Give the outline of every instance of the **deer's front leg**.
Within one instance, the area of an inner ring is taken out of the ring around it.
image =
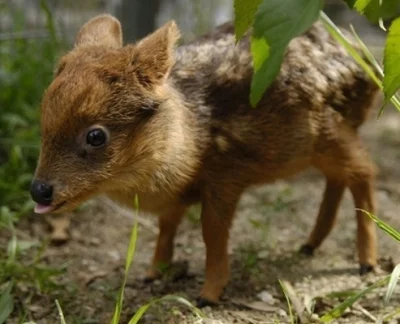
[[[183,217],[186,208],[183,206],[178,206],[163,215],[159,216],[159,233],[156,247],[151,266],[147,272],[145,280],[148,282],[150,282],[158,278],[162,275],[164,269],[170,265],[172,260],[173,255],[174,243],[174,238],[178,227]]]
[[[198,305],[200,307],[217,303],[223,292],[225,287],[229,280],[228,242],[230,229],[237,202],[239,198],[239,194],[233,194],[225,195],[221,193],[215,196],[208,194],[203,199],[203,203],[201,219],[202,223],[203,238],[206,246],[206,266],[205,281],[200,294]]]

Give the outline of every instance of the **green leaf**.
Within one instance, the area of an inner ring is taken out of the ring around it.
[[[251,26],[253,24],[256,11],[262,0],[234,0],[235,23],[235,28],[236,40],[239,40]]]
[[[11,281],[6,288],[2,292],[0,298],[0,324],[4,324],[13,310],[14,306],[13,298],[11,294],[12,285]]]
[[[397,16],[400,12],[400,2],[397,0],[384,0],[386,1],[378,0],[344,0],[348,5],[351,9],[355,9],[361,14],[365,15],[369,21],[374,23],[378,23],[380,19],[386,20]]]
[[[379,0],[371,0],[368,5],[364,10],[364,14],[368,19],[370,21],[374,23],[378,23],[380,19],[381,20],[387,20],[394,17],[398,16],[400,13],[400,2],[397,0],[387,0],[383,1]]]
[[[34,247],[38,247],[39,245],[38,241],[33,241],[17,240],[15,236],[13,236],[10,240],[8,246],[8,251],[7,251],[9,256],[13,256],[11,259],[21,252],[28,250]]]
[[[255,16],[254,24],[254,28],[251,47],[255,66],[254,75],[252,81],[250,99],[252,105],[255,106],[259,101],[270,84],[274,81],[280,70],[286,48],[290,41],[295,37],[305,32],[316,21],[323,6],[324,0],[264,0],[259,6]]]
[[[348,6],[349,8],[353,9],[356,2],[356,0],[344,0],[344,1]]]
[[[360,209],[356,209],[363,212],[369,217],[377,224],[379,228],[385,231],[386,233],[399,242],[400,242],[400,232],[395,229],[383,221],[379,219],[379,218],[372,214],[367,211]]]
[[[323,316],[322,316],[320,320],[324,323],[328,323],[337,318],[341,316],[347,308],[351,306],[367,294],[372,291],[378,287],[385,285],[389,280],[389,276],[388,276],[384,278],[371,285],[357,294],[354,295],[345,300],[345,301],[334,308]]]
[[[264,37],[260,38],[258,38],[252,37],[251,44],[251,50],[253,57],[253,67],[255,71],[257,71],[261,68],[263,63],[268,57],[270,52],[270,48],[265,38]]]
[[[276,51],[271,51],[272,53],[267,59],[263,61],[261,66],[258,71],[254,71],[251,86],[250,101],[252,106],[255,107],[262,97],[265,91],[274,80],[279,73],[282,62],[283,62],[284,50]],[[262,53],[253,53],[254,57],[259,61],[263,55]]]
[[[389,29],[388,38],[387,36],[384,52],[384,77],[383,81],[385,100],[387,103],[400,87],[400,45],[400,18],[397,18],[392,24]]]
[[[362,14],[366,8],[367,8],[371,1],[372,0],[357,0],[355,4],[354,3],[354,7],[358,12]]]
[[[359,44],[362,51],[363,51],[364,55],[370,62],[370,65],[365,61],[358,51],[356,51],[354,47],[343,34],[340,29],[336,26],[324,12],[321,12],[320,19],[323,23],[325,27],[330,33],[347,51],[353,58],[364,70],[369,76],[376,84],[379,88],[383,90],[383,85],[381,81],[384,75],[383,71],[381,67],[373,55],[366,46],[361,40],[355,32],[354,35]],[[390,100],[397,110],[400,111],[400,100],[395,94]],[[382,113],[385,105],[383,105],[379,114],[379,117]],[[371,67],[373,65],[374,69]],[[378,75],[377,77],[376,72]]]
[[[363,13],[365,9],[371,1],[372,0],[345,0],[349,7],[353,9],[353,8],[357,10],[359,13]]]
[[[369,4],[372,1],[370,0],[357,0],[354,5],[355,9],[361,13],[363,13],[365,9]]]

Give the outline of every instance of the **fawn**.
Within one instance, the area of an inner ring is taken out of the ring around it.
[[[152,263],[147,274],[149,281],[160,276],[159,265],[171,263],[176,230],[188,206],[199,201],[202,205],[201,220],[206,252],[205,282],[200,293],[199,306],[217,303],[229,279],[229,264],[227,251],[229,231],[237,204],[243,192],[248,186],[267,183],[295,174],[311,166],[320,170],[326,178],[326,186],[315,226],[301,252],[310,254],[321,244],[333,227],[340,201],[346,188],[351,190],[356,207],[371,212],[375,209],[373,186],[375,167],[360,141],[357,130],[366,119],[379,95],[379,90],[358,65],[318,22],[302,35],[290,41],[279,75],[267,90],[256,108],[249,107],[249,92],[253,72],[249,34],[236,45],[233,26],[227,23],[185,45],[177,46],[180,35],[177,25],[171,21],[135,44],[123,46],[121,27],[117,19],[109,15],[99,15],[83,25],[76,37],[74,48],[60,59],[54,79],[44,94],[41,109],[42,142],[38,164],[31,190],[37,213],[55,213],[71,210],[95,195],[104,194],[123,205],[133,206],[133,196],[138,195],[141,209],[159,215],[159,236]],[[375,226],[370,219],[357,210],[357,244],[361,274],[371,271],[377,262]]]

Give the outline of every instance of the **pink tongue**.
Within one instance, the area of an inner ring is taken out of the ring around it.
[[[38,214],[44,214],[49,212],[53,210],[53,206],[49,206],[38,204],[37,203],[34,209],[34,212]]]

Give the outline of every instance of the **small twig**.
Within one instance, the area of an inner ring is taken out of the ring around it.
[[[370,319],[375,322],[377,321],[377,318],[374,316],[368,311],[363,307],[360,305],[353,305],[353,308],[359,311],[364,314],[364,315]]]

